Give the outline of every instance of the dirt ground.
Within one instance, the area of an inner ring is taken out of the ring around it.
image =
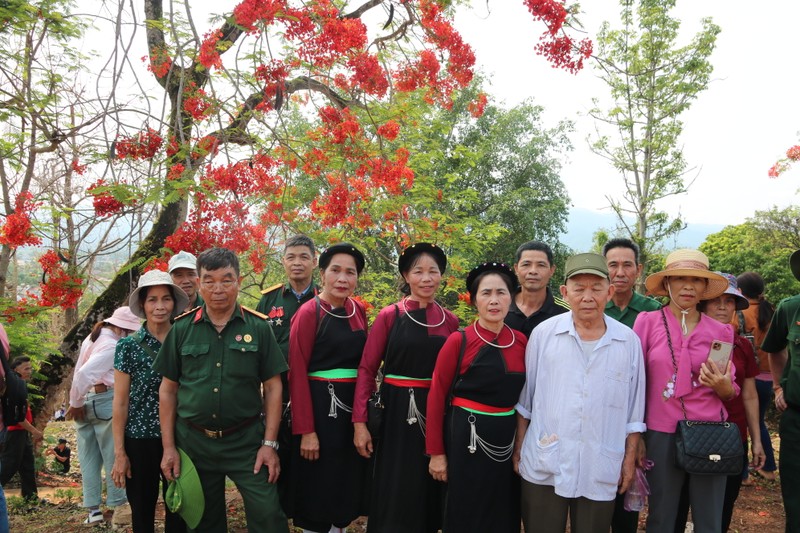
[[[38,495],[48,501],[35,506],[29,506],[21,501],[15,479],[11,481],[5,490],[8,502],[10,521],[10,531],[17,533],[38,532],[57,532],[61,533],[95,531],[93,532],[112,531],[110,511],[106,513],[107,523],[86,526],[82,523],[88,514],[80,505],[81,501],[80,478],[73,425],[68,422],[51,422],[45,432],[45,440],[51,448],[59,437],[66,438],[73,451],[72,470],[67,476],[49,473],[51,458],[39,459]],[[736,504],[730,531],[738,533],[776,533],[784,530],[785,520],[780,491],[780,477],[775,481],[767,481],[754,474],[752,486],[743,486]],[[241,498],[235,488],[230,488],[227,495],[229,531],[238,533],[247,531]],[[366,531],[366,518],[361,518],[349,526],[348,533],[360,533]],[[774,448],[779,450],[779,440],[775,431],[772,431]],[[640,519],[640,531],[644,531],[646,513],[642,512]],[[156,531],[163,531],[163,522],[158,522]],[[130,527],[116,529],[121,532],[131,532]],[[163,509],[156,518],[163,521]]]

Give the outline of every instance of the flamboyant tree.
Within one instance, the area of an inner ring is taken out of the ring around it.
[[[613,29],[609,23],[604,24],[597,38],[598,48],[596,64],[600,77],[608,87],[613,104],[606,110],[601,109],[599,100],[595,100],[595,108],[589,113],[597,121],[599,136],[591,145],[594,152],[607,159],[623,177],[624,191],[622,199],[607,197],[620,225],[640,245],[642,262],[647,264],[651,251],[665,238],[681,230],[684,224],[679,215],[674,217],[658,209],[657,204],[660,199],[687,192],[687,185],[684,178],[688,168],[679,143],[683,127],[680,117],[707,86],[713,68],[709,60],[720,29],[709,18],[702,20],[702,28],[687,45],[678,46],[680,21],[669,14],[676,0],[621,0],[621,29]]]
[[[788,149],[785,156],[777,161],[768,171],[768,176],[772,178],[777,178],[783,173],[789,170],[794,163],[800,160],[800,145],[795,145]]]

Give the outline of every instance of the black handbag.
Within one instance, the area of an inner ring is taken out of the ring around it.
[[[720,410],[721,421],[698,421],[688,420],[683,398],[680,399],[684,419],[677,422],[676,431],[676,449],[675,460],[676,466],[691,474],[700,475],[737,475],[742,473],[744,451],[739,430],[736,424],[725,421],[722,410]],[[665,313],[662,308],[662,317],[665,328],[675,374],[679,373]]]

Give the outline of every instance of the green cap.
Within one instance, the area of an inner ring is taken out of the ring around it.
[[[180,476],[169,482],[165,500],[167,506],[172,512],[180,515],[191,529],[195,529],[200,522],[204,512],[205,500],[199,476],[193,463],[187,454],[179,448],[181,462],[180,467]]]
[[[565,271],[565,280],[580,274],[589,274],[608,279],[609,274],[605,258],[601,255],[592,253],[583,253],[569,257],[566,262]]]

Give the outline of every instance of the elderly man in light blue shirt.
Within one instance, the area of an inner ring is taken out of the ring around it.
[[[526,383],[517,406],[518,420],[515,459],[522,481],[522,515],[526,533],[564,533],[569,515],[571,531],[575,533],[608,533],[611,522],[616,494],[626,491],[634,477],[638,440],[644,431],[645,379],[642,350],[638,337],[626,326],[604,315],[605,306],[615,290],[610,283],[605,258],[596,254],[579,254],[567,260],[565,281],[560,293],[570,305],[571,311],[547,320],[534,330],[526,350]]]

